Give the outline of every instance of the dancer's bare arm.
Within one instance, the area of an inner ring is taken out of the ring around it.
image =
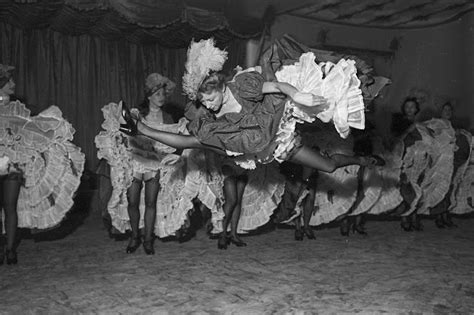
[[[263,94],[276,93],[282,93],[292,98],[294,102],[302,105],[311,107],[316,106],[327,106],[327,101],[324,97],[308,93],[299,92],[295,87],[290,84],[283,82],[264,82],[262,89]]]

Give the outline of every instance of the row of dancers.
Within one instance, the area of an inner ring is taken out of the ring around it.
[[[466,132],[456,132],[446,120],[434,120],[420,124],[411,124],[407,133],[388,151],[375,137],[369,141],[373,150],[355,150],[349,134],[351,129],[363,129],[365,125],[364,98],[374,97],[383,86],[374,89],[366,71],[360,71],[360,65],[351,59],[321,60],[316,52],[287,51],[283,60],[281,46],[271,46],[261,57],[261,66],[238,71],[231,79],[220,73],[227,58],[227,52],[216,47],[213,38],[190,43],[182,86],[190,101],[186,107],[185,116],[176,122],[162,109],[176,85],[172,80],[158,73],[149,74],[145,83],[145,98],[142,104],[130,110],[121,102],[108,104],[102,110],[104,117],[103,129],[95,139],[98,157],[109,164],[112,189],[107,208],[113,228],[119,233],[132,232],[125,252],[134,253],[141,245],[147,255],[155,254],[154,240],[179,234],[189,226],[189,214],[197,205],[211,213],[210,233],[218,236],[217,247],[224,250],[231,244],[247,246],[239,235],[256,229],[269,221],[291,185],[280,170],[279,163],[288,162],[301,166],[309,176],[301,176],[294,207],[280,222],[295,223],[311,238],[309,226],[327,223],[344,217],[387,212],[396,208],[412,229],[415,214],[426,214],[442,201],[449,204],[449,211],[459,213],[460,209],[473,209],[464,206],[466,197],[471,191],[460,193],[472,178],[472,170],[466,158],[459,168],[441,166],[454,161],[456,136],[463,134],[471,149],[471,141]],[[14,85],[11,67],[1,66],[2,90],[0,153],[2,161],[2,203],[6,236],[0,255],[0,263],[17,264],[15,237],[17,227],[47,229],[59,224],[73,204],[72,198],[79,184],[84,165],[84,156],[71,141],[75,131],[54,106],[33,117],[22,102],[12,100]],[[327,124],[317,133],[306,133],[297,129],[304,123],[314,123],[317,119]]]
[[[341,234],[348,235],[350,217],[355,217],[354,231],[364,234],[362,215],[389,213],[400,215],[402,228],[407,231],[421,230],[418,214],[438,213],[437,226],[453,226],[447,212],[462,213],[472,211],[468,186],[473,176],[468,168],[472,141],[468,132],[453,130],[448,117],[420,123],[414,121],[420,106],[414,98],[404,101],[401,118],[394,125],[394,132],[400,133],[389,147],[368,131],[348,138],[348,125],[356,128],[363,119],[362,92],[350,89],[360,84],[346,61],[334,65],[316,63],[312,54],[301,54],[299,61],[274,72],[256,68],[240,71],[230,80],[224,82],[218,71],[221,65],[211,71],[204,64],[215,57],[223,63],[223,52],[214,47],[210,40],[191,44],[183,82],[185,91],[191,100],[186,109],[185,117],[178,124],[164,126],[136,110],[129,111],[121,104],[111,103],[104,108],[104,130],[96,140],[100,157],[110,161],[113,192],[108,207],[112,224],[119,232],[132,231],[126,251],[133,254],[141,245],[140,227],[144,227],[143,246],[147,254],[153,254],[153,232],[161,238],[175,235],[189,224],[188,213],[193,210],[196,199],[211,212],[211,233],[218,236],[218,249],[225,249],[230,244],[246,246],[239,234],[255,230],[276,216],[279,223],[292,223],[297,226],[295,239],[315,238],[310,227],[341,220]],[[123,183],[136,181],[143,174],[143,170],[160,173],[161,190],[155,203],[147,204],[147,191],[143,192],[144,207],[139,203],[131,203],[130,192]],[[297,130],[297,123],[314,121],[315,116],[324,122],[326,113],[334,123],[335,128],[324,126],[318,131],[302,132]],[[146,146],[164,146],[182,150],[179,154],[151,157]],[[147,84],[147,95],[151,95],[155,86],[168,88],[175,85],[162,82],[170,79],[153,73],[150,77],[161,78],[153,84]],[[300,91],[311,91],[324,98],[311,96],[310,102],[289,87],[268,84],[289,82]],[[282,172],[277,162],[293,163],[303,171]],[[148,107],[161,108],[166,100],[155,102],[148,96]],[[173,191],[172,186],[180,193],[177,199],[168,198],[166,190]],[[154,226],[147,218],[147,210],[157,212]],[[274,63],[274,48],[267,53],[267,61]],[[115,157],[128,149],[130,160]],[[465,145],[461,150],[453,144],[460,140]],[[329,94],[343,90],[343,95]],[[333,71],[322,75],[325,68]],[[346,120],[339,118],[344,111]],[[345,84],[346,90],[337,88]]]

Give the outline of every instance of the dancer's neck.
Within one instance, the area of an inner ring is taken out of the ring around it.
[[[222,105],[218,113],[216,113],[216,117],[220,117],[228,113],[239,113],[242,109],[242,107],[237,101],[234,97],[231,91],[227,86],[223,92],[223,96]]]
[[[150,105],[148,115],[146,116],[146,120],[151,122],[162,123],[163,123],[163,112],[161,108],[162,107],[154,106]]]

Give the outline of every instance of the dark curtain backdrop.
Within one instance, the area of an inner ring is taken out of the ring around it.
[[[15,66],[16,94],[35,114],[52,105],[56,105],[63,111],[64,117],[72,123],[76,130],[74,142],[81,147],[87,158],[86,168],[94,170],[98,162],[94,142],[95,135],[100,131],[103,119],[101,108],[110,102],[117,102],[122,99],[131,106],[143,99],[144,78],[151,72],[158,72],[177,82],[177,88],[171,100],[179,106],[184,107],[186,99],[182,94],[181,83],[186,55],[186,49],[170,49],[155,45],[145,45],[135,44],[125,41],[109,41],[87,35],[71,36],[46,29],[25,30],[17,28],[5,23],[0,23],[0,63]],[[227,70],[239,64],[243,65],[245,58],[245,41],[237,39],[226,43],[219,43],[219,47],[226,48],[229,53],[229,59],[227,63]]]

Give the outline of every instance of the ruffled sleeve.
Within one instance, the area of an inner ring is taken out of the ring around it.
[[[246,72],[239,74],[237,74],[234,78],[236,89],[237,87],[238,95],[242,98],[254,102],[260,102],[263,100],[264,96],[262,91],[263,85],[265,81],[264,77],[259,73],[255,71],[250,72]]]

